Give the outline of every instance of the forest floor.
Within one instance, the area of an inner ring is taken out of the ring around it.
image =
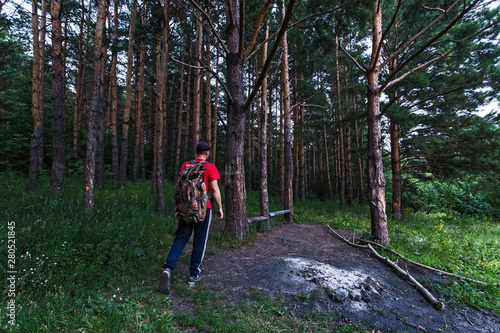
[[[203,263],[203,286],[218,293],[224,294],[228,301],[236,305],[248,298],[251,293],[257,291],[267,297],[283,297],[292,315],[300,318],[312,312],[318,312],[332,315],[338,324],[361,323],[366,327],[377,332],[500,332],[500,316],[491,312],[458,304],[449,299],[445,299],[434,290],[429,290],[446,305],[444,310],[437,310],[411,285],[395,271],[363,249],[355,248],[347,244],[334,235],[325,225],[287,224],[275,227],[270,231],[258,234],[252,244],[236,249],[215,249],[208,244],[207,255]],[[425,281],[436,283],[447,283],[447,278],[433,272],[404,263],[398,264],[427,287]],[[194,311],[190,304],[172,289],[171,298],[178,313]],[[186,264],[179,263],[176,274],[187,274]],[[336,230],[351,241],[353,237],[350,231]],[[211,232],[220,232],[216,221]]]

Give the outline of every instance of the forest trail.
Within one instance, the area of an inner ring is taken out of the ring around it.
[[[366,250],[355,248],[338,239],[325,225],[288,224],[274,227],[271,231],[257,234],[255,241],[251,244],[235,250],[215,249],[208,245],[207,252],[216,254],[206,256],[202,266],[204,278],[202,285],[217,292],[226,294],[229,302],[236,304],[247,297],[251,291],[259,290],[265,296],[283,295],[294,316],[300,317],[313,310],[338,316],[338,324],[348,321],[354,323],[361,321],[367,325],[393,331],[422,332],[500,332],[500,316],[485,310],[471,308],[464,305],[456,305],[447,299],[443,299],[446,306],[443,311],[437,310],[423,298],[419,292],[392,269],[374,257]],[[415,278],[424,278],[434,282],[445,283],[447,278],[417,267],[400,263],[401,268],[409,271]],[[180,300],[174,291],[171,296],[174,302],[187,309],[186,304]],[[352,239],[352,232],[343,230],[337,231],[345,237]],[[296,295],[307,296],[307,302],[297,301]],[[179,271],[188,270],[182,265],[178,266]],[[437,298],[442,299],[440,295],[431,290]]]

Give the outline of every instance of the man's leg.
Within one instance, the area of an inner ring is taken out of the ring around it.
[[[212,218],[212,209],[207,209],[207,213],[206,217],[204,221],[200,223],[196,223],[194,226],[193,251],[191,256],[190,269],[190,276],[197,276],[201,271],[200,266],[203,259],[205,253],[209,230]]]
[[[179,222],[177,230],[176,230],[174,239],[167,257],[165,264],[162,266],[163,270],[168,268],[171,272],[175,269],[177,262],[180,256],[191,236],[193,228],[193,224],[187,224]]]

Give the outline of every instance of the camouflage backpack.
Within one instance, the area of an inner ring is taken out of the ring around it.
[[[190,161],[180,170],[175,193],[175,215],[180,222],[187,223],[196,223],[205,219],[206,215],[207,206],[209,199],[208,191],[204,179],[204,174],[206,170],[205,165],[204,167],[205,161]]]

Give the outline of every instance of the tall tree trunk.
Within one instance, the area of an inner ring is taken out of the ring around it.
[[[194,61],[196,68],[194,69],[193,106],[193,129],[192,146],[191,150],[193,157],[196,152],[196,144],[200,141],[201,131],[200,121],[201,117],[202,97],[202,79],[201,81],[202,76],[201,69],[200,70],[201,64],[200,60],[202,56],[202,21],[201,12],[197,11],[196,17],[197,25],[196,33],[197,33],[195,53],[195,57]]]
[[[121,149],[119,179],[120,184],[125,187],[127,182],[128,147],[129,124],[132,100],[132,80],[133,58],[134,36],[135,25],[137,9],[137,0],[133,0],[132,16],[129,30],[128,45],[128,61],[126,79],[126,102],[124,114]]]
[[[214,124],[212,144],[212,148],[213,152],[212,157],[214,163],[216,162],[217,158],[217,147],[218,139],[217,141],[218,127],[218,112],[219,90],[219,82],[220,81],[216,80],[215,85],[215,90],[214,111],[214,120],[213,122]],[[217,46],[216,61],[216,73],[220,72],[219,71],[219,59],[220,51],[218,47]]]
[[[180,167],[180,155],[182,135],[183,114],[184,104],[184,75],[185,65],[184,67],[185,42],[186,38],[183,35],[183,41],[182,45],[181,58],[180,79],[179,86],[179,100],[180,100],[179,104],[177,120],[178,121],[177,125],[176,148],[175,160],[174,165],[174,169],[172,174],[175,181],[177,174]]]
[[[331,199],[333,198],[332,187],[330,171],[329,155],[328,144],[326,126],[326,120],[324,114],[324,110],[323,113],[323,141],[325,153],[324,156],[325,163],[326,177],[329,198]],[[320,155],[320,161],[322,161],[322,157]],[[324,169],[320,165],[320,170]]]
[[[73,154],[75,158],[78,156],[78,146],[80,127],[81,127],[82,115],[84,107],[84,98],[85,76],[87,60],[86,54],[87,52],[88,38],[84,45],[84,41],[85,5],[84,0],[81,0],[81,16],[79,26],[78,60],[77,82],[76,89],[73,123]]]
[[[368,168],[369,190],[369,201],[371,216],[371,228],[372,236],[379,242],[387,245],[390,241],[388,233],[387,224],[385,192],[385,188],[386,182],[384,177],[383,162],[383,146],[381,130],[381,123],[380,100],[381,92],[379,87],[380,63],[380,55],[379,48],[382,41],[382,17],[381,0],[375,0],[372,13],[372,52],[370,65],[367,71],[368,90],[367,94],[368,100]]]
[[[335,51],[336,63],[336,73],[337,91],[338,107],[337,111],[338,119],[338,143],[339,141],[338,149],[339,161],[338,159],[339,167],[339,187],[340,205],[341,209],[345,209],[345,189],[346,179],[344,151],[345,151],[344,142],[343,119],[342,115],[341,92],[340,76],[339,57],[338,47],[339,41],[337,32],[335,36],[336,47]]]
[[[38,8],[37,0],[32,0],[32,20],[33,42],[33,65],[32,88],[32,114],[34,126],[34,130],[30,140],[30,165],[26,189],[32,191],[37,188],[40,169],[42,168],[43,156],[43,134],[44,130],[43,113],[43,81],[44,63],[45,33],[40,30],[39,24],[45,29],[45,22],[46,10],[45,1],[42,1],[42,5],[41,22],[39,23]]]
[[[113,28],[113,38],[112,55],[110,73],[111,97],[110,95],[111,103],[110,113],[111,133],[112,166],[113,180],[118,181],[119,175],[119,151],[117,129],[118,98],[117,75],[118,42],[118,15],[119,17],[118,8],[118,0],[115,0],[114,5]]]
[[[284,208],[291,211],[291,213],[285,214],[285,221],[289,223],[293,222],[293,160],[292,151],[291,118],[290,97],[290,93],[288,65],[288,48],[287,35],[285,31],[283,38],[281,47],[282,49],[282,61],[281,82],[283,89],[284,117],[284,144],[285,166],[284,198]],[[283,23],[285,14],[285,4],[283,1],[281,8],[281,17]]]
[[[102,63],[101,65],[103,69],[101,72],[101,82],[103,82],[102,88],[99,92],[100,95],[98,100],[99,102],[99,109],[103,112],[99,112],[96,117],[97,124],[96,139],[96,148],[97,146],[95,161],[95,184],[96,188],[103,188],[105,183],[104,168],[105,146],[105,121],[104,110],[106,109],[106,105],[105,88],[104,90],[106,79],[106,65],[107,45],[103,44],[103,51],[104,57],[101,59]],[[108,13],[106,10],[106,14]]]
[[[87,126],[88,130],[87,137],[87,149],[84,188],[84,209],[87,217],[92,218],[94,214],[95,169],[97,142],[98,121],[100,117],[102,118],[103,109],[101,107],[100,99],[103,95],[102,92],[104,88],[103,75],[104,69],[102,60],[105,56],[105,50],[103,46],[103,38],[106,16],[106,0],[98,0],[98,14],[96,24],[93,60],[94,73],[93,78],[92,93],[87,116]]]
[[[146,37],[144,33],[143,33],[141,38],[139,62],[140,69],[139,76],[137,99],[136,122],[136,135],[134,153],[133,182],[136,182],[139,175],[140,168],[141,162],[141,147],[144,140],[143,115],[143,109],[145,89],[144,87],[145,83],[145,70],[146,48],[145,41]],[[141,15],[141,21],[143,28],[146,24],[146,12],[147,6],[144,2]]]
[[[306,170],[305,153],[304,138],[302,134],[299,139],[298,145],[299,153],[298,159],[299,163],[299,200],[305,201],[306,197]],[[300,113],[299,116],[299,124],[301,133],[304,133],[305,129],[304,118],[304,110],[305,108],[303,104],[299,108]]]
[[[356,119],[355,123],[355,127],[354,131],[355,131],[356,142],[358,153],[357,157],[358,175],[358,203],[365,206],[366,201],[365,201],[364,178],[365,174],[364,169],[363,157],[362,153],[363,149],[363,141],[362,128],[358,129],[358,122]],[[356,98],[354,100],[354,112],[356,112],[357,105]]]
[[[349,97],[347,89],[344,90],[345,106],[345,120],[346,118],[345,127],[346,131],[345,140],[345,158],[346,180],[347,204],[351,207],[354,203],[353,174],[352,155],[352,150],[351,152],[352,145],[351,122],[349,118]],[[344,67],[345,79],[345,86],[348,87],[348,75],[347,66]]]
[[[188,153],[190,150],[189,144],[192,137],[191,132],[191,90],[192,71],[190,66],[188,70],[187,88],[186,99],[186,112],[185,131],[184,138],[185,140],[184,145],[183,156],[183,160],[187,160],[190,156],[188,158]],[[189,48],[189,63],[193,62],[192,61],[192,49],[190,42],[188,46]]]
[[[156,87],[156,107],[155,126],[154,149],[155,161],[154,170],[155,176],[153,180],[157,202],[157,211],[161,213],[165,211],[164,193],[163,186],[164,173],[163,168],[163,143],[164,119],[163,121],[164,111],[164,102],[166,91],[166,87],[168,59],[168,29],[169,25],[168,16],[168,1],[165,0],[162,6],[163,22],[162,45],[160,61]]]
[[[268,217],[266,221],[266,230],[270,230],[271,226],[269,216],[269,205],[268,182],[268,166],[267,143],[268,145],[267,128],[268,114],[267,107],[267,75],[263,81],[261,89],[261,103],[259,139],[260,145],[260,161],[259,165],[260,183],[260,215],[263,216]],[[267,59],[268,47],[267,42],[265,42],[262,49],[262,54],[261,63],[263,68]],[[269,33],[269,25],[267,19],[265,30],[264,40],[267,40]]]
[[[62,0],[51,0],[52,29],[52,118],[53,154],[53,160],[50,185],[51,190],[56,193],[61,193],[63,188],[65,167],[65,158],[66,154],[65,147],[64,98],[63,58],[62,45],[63,35],[62,37],[61,14]]]
[[[240,240],[247,237],[249,229],[247,218],[244,161],[244,144],[246,115],[244,95],[244,68],[243,61],[239,55],[240,39],[240,25],[243,24],[241,16],[240,1],[236,0],[228,0],[231,6],[226,6],[226,18],[233,18],[228,22],[226,30],[227,46],[228,52],[226,60],[227,70],[227,88],[232,100],[228,100],[227,124],[225,154],[225,193],[227,193],[226,200],[226,223],[225,228],[230,236]]]
[[[206,133],[205,138],[210,145],[212,142],[212,114],[211,105],[212,107],[211,100],[211,75],[209,71],[206,71],[206,86],[205,90],[206,110],[205,114],[206,122]],[[208,66],[211,62],[211,52],[210,47],[211,41],[210,34],[206,34],[206,41],[205,62]],[[210,15],[210,11],[208,9],[207,13]]]

